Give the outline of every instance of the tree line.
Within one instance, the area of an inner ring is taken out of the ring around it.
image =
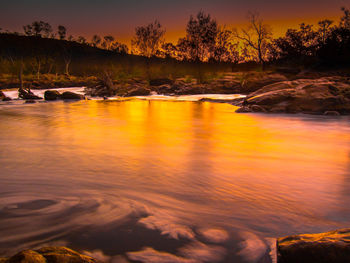
[[[155,59],[164,58],[171,64],[173,60],[201,64],[196,62],[204,62],[235,65],[240,63],[253,61],[263,66],[270,64],[300,65],[305,66],[322,64],[331,66],[348,65],[350,61],[350,9],[342,7],[340,21],[322,20],[316,25],[301,23],[298,29],[288,29],[283,37],[274,38],[271,26],[265,23],[258,12],[250,12],[247,17],[249,23],[245,28],[237,29],[219,25],[214,17],[201,11],[190,17],[186,27],[186,35],[178,40],[176,44],[165,41],[165,29],[157,19],[148,25],[136,27],[134,36],[131,41],[131,49],[119,42],[111,35],[101,36],[95,35],[89,40],[81,36],[75,37],[69,35],[66,26],[60,25],[54,30],[49,23],[42,21],[36,21],[23,27],[23,33],[13,33],[9,35],[22,35],[29,36],[28,40],[23,39],[23,43],[18,43],[18,39],[8,40],[2,40],[0,54],[2,69],[10,69],[14,72],[26,72],[36,74],[38,80],[41,73],[56,73],[61,72],[69,76],[71,64],[75,63],[75,69],[80,72],[96,71],[91,64],[88,68],[84,64],[85,54],[91,54],[92,59],[98,52],[100,61],[104,61],[112,65],[108,57],[111,52],[119,56],[128,54],[139,55],[145,58],[146,67],[146,74],[149,75],[149,58]],[[135,67],[133,62],[129,62],[131,68]],[[130,56],[124,59],[125,61],[132,60]]]

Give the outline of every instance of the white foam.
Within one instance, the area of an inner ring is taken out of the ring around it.
[[[104,254],[103,251],[99,250],[95,250],[91,251],[84,251],[82,252],[83,254],[91,257],[96,259],[101,262],[107,262],[111,261],[111,257],[107,255]]]
[[[252,233],[248,232],[244,232],[239,235],[245,240],[240,243],[241,250],[238,253],[238,255],[242,256],[245,260],[251,263],[255,263],[257,262],[266,254],[268,247],[258,236]]]
[[[187,258],[195,260],[197,262],[216,262],[221,261],[224,257],[226,253],[226,252],[225,248],[218,246],[207,245],[203,243],[196,241],[180,249],[180,254]]]
[[[222,243],[226,241],[229,237],[228,233],[224,230],[222,229],[202,229],[198,232],[208,241],[214,243]]]
[[[170,216],[165,214],[158,214],[157,216],[153,215],[143,218],[139,220],[139,223],[150,229],[155,229],[160,230],[162,235],[167,235],[171,237],[171,238],[178,239],[181,237],[193,240],[195,235],[191,229],[187,226],[179,224],[175,222],[176,220]]]

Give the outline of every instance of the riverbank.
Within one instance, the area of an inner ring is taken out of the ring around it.
[[[224,75],[207,83],[197,83],[196,79],[189,78],[171,79],[166,78],[154,79],[147,81],[140,79],[129,79],[122,82],[113,80],[108,76],[98,78],[89,78],[85,80],[77,78],[59,82],[51,82],[46,79],[43,83],[25,84],[25,88],[19,92],[18,97],[31,102],[42,99],[49,100],[78,100],[96,97],[105,99],[119,97],[149,96],[153,95],[174,96],[214,94],[245,94],[246,98],[238,97],[231,100],[219,98],[202,97],[202,101],[219,102],[226,102],[239,107],[238,113],[258,112],[263,113],[299,113],[323,115],[350,115],[350,78],[346,76],[323,76],[317,73],[310,74],[286,75],[273,72],[247,72],[245,73],[232,73]],[[76,86],[85,87],[83,92],[76,94],[70,91],[57,92],[63,86]],[[5,93],[0,91],[0,99],[4,101],[12,100]],[[37,90],[50,89],[40,96],[34,94],[31,90]],[[15,87],[16,83],[7,83],[4,87]]]
[[[323,233],[313,234],[305,234],[289,236],[277,239],[274,247],[270,248],[270,257],[268,260],[266,257],[258,261],[259,262],[292,263],[342,263],[350,261],[350,229],[342,229]],[[101,255],[99,259],[91,257],[93,254],[86,252],[81,253],[65,247],[45,247],[35,250],[24,250],[8,258],[0,258],[0,263],[83,263],[89,263],[106,262]],[[180,258],[174,257],[179,263]],[[187,262],[184,257],[182,262]],[[198,262],[189,260],[188,262]],[[141,260],[141,262],[150,262],[146,261]],[[90,256],[84,254],[90,254]]]

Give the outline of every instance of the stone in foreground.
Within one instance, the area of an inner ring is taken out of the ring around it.
[[[297,235],[280,238],[277,241],[277,262],[280,263],[341,263],[350,262],[350,228],[348,229],[344,229],[318,234],[307,234]]]
[[[84,255],[72,250],[65,247],[45,247],[38,250],[26,250],[22,251],[11,257],[7,259],[1,258],[0,261],[2,263],[94,263],[99,262],[96,260],[88,256]]]

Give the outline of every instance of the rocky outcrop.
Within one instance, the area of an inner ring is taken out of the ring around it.
[[[72,92],[68,91],[64,92],[63,92],[61,96],[61,99],[66,100],[81,100],[85,99],[85,96]]]
[[[56,90],[49,90],[45,91],[44,95],[44,99],[48,101],[52,101],[57,100],[61,98],[61,94]]]
[[[341,79],[335,78],[322,78],[320,79],[303,79],[292,81],[284,81],[268,85],[248,95],[237,112],[259,112],[282,113],[298,113],[321,114],[331,115],[350,114],[350,84],[341,81]]]
[[[37,250],[24,250],[9,258],[0,258],[0,263],[94,263],[98,262],[97,260],[88,256],[84,255],[72,250],[65,247],[47,247]]]
[[[280,238],[277,241],[277,262],[280,263],[341,263],[350,262],[350,229],[344,229],[340,230],[317,234],[309,234],[297,235]]]

